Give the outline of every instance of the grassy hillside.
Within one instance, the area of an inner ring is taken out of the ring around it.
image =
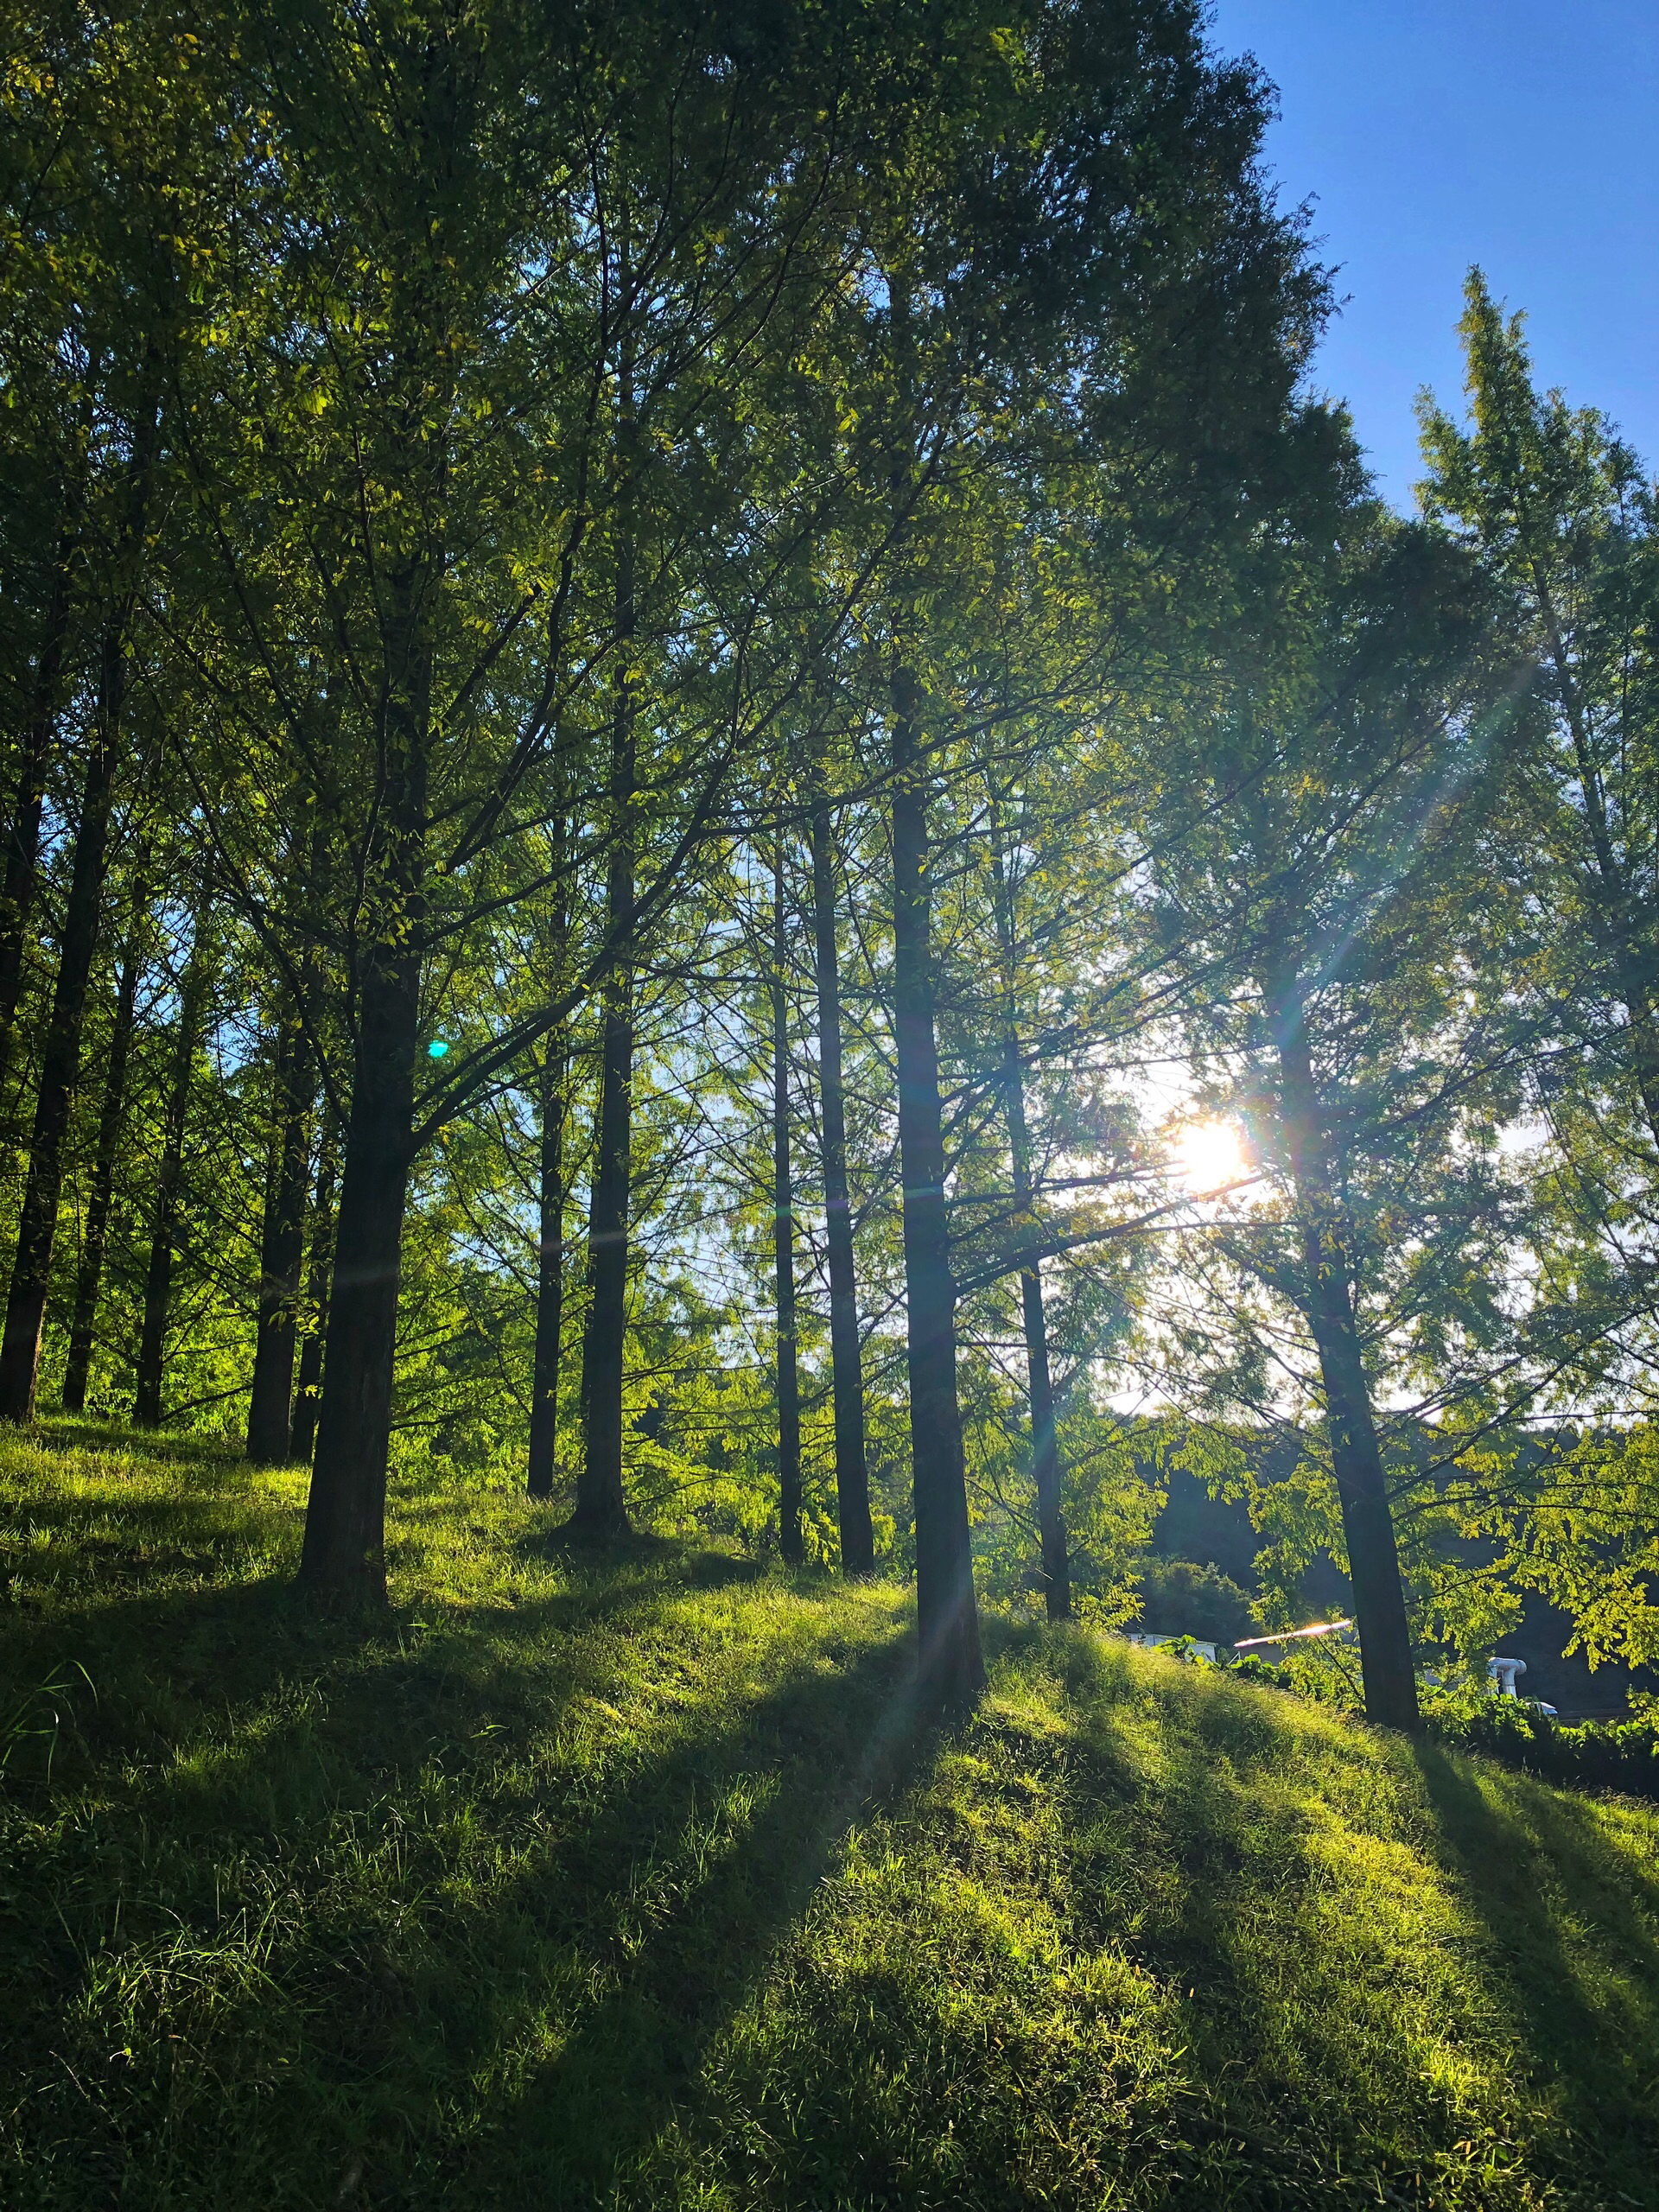
[[[909,1704],[905,1596],[761,1573],[723,1554],[644,1546],[601,1569],[565,1560],[517,1500],[438,1490],[400,1505],[392,1618],[370,1636],[309,1621],[288,1599],[302,1486],[187,1451],[140,1459],[121,1440],[67,1431],[0,1443],[1,1632],[10,1761],[0,1815],[0,2202],[32,2208],[240,2208],[792,2207],[1659,2207],[1659,1810],[1567,1796],[1086,1635],[992,1622],[993,1688],[980,1717],[950,1735],[920,1730]]]

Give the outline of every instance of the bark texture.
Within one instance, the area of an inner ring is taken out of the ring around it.
[[[426,789],[432,678],[431,607],[442,569],[435,557],[429,567],[405,569],[393,577],[387,632],[388,678],[383,715],[383,818],[385,823],[379,927],[359,969],[351,1106],[345,1141],[329,1303],[327,1352],[300,1573],[301,1586],[327,1609],[342,1611],[385,1603],[385,1507],[391,1422],[404,1221],[410,1165],[425,914]]]

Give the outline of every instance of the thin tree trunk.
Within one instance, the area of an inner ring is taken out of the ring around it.
[[[35,667],[29,711],[19,749],[15,797],[6,835],[3,879],[0,882],[0,1111],[9,1091],[14,1025],[22,988],[24,949],[29,939],[38,887],[39,846],[47,777],[58,719],[62,709],[70,612],[70,578],[78,532],[71,526],[60,539]]]
[[[564,1147],[569,1072],[563,1027],[547,1039],[540,1085],[540,1138],[537,1306],[526,1490],[531,1497],[545,1497],[553,1491],[556,1461],[558,1402],[562,1351],[565,1185]]]
[[[928,1689],[947,1705],[966,1704],[983,1688],[984,1674],[976,1599],[956,1364],[955,1295],[950,1261],[944,1192],[944,1149],[938,1085],[927,849],[927,781],[915,718],[917,701],[914,683],[901,669],[894,681],[893,839],[894,887],[894,1005],[907,1313],[907,1359],[912,1459],[920,1667]]]
[[[321,1401],[328,1318],[328,1301],[334,1246],[334,1190],[336,1160],[332,1129],[321,1141],[315,1193],[310,1211],[311,1246],[307,1288],[308,1324],[301,1345],[290,1440],[290,1459],[297,1465],[310,1464]]]
[[[588,1268],[588,1302],[581,1387],[585,1432],[573,1527],[596,1538],[626,1533],[629,1525],[623,1483],[623,1408],[631,1174],[633,1039],[631,974],[619,963],[604,984],[599,1101],[589,1213]],[[607,888],[607,925],[626,941],[632,887],[631,855],[621,852],[613,857]]]
[[[145,519],[160,416],[153,408],[140,415],[126,477],[124,511],[111,573],[111,594],[100,648],[98,700],[60,938],[59,963],[37,1092],[28,1168],[0,1349],[0,1419],[22,1421],[34,1417],[41,1344],[61,1191],[64,1146],[80,1072],[79,1044],[86,989],[97,944],[106,873],[110,820],[121,745],[128,672],[126,636],[143,548]]]
[[[544,1498],[552,1493],[556,1471],[564,1306],[566,1176],[565,1150],[569,1110],[569,1066],[568,1029],[563,1022],[544,1039],[538,1096],[539,1135],[536,1321],[533,1352],[526,1486],[529,1496]],[[569,950],[569,823],[562,806],[555,821],[551,850],[556,885],[550,922],[550,940],[556,950],[556,971],[548,977],[550,990],[562,985]],[[563,763],[556,771],[563,787]]]
[[[166,1335],[175,1262],[178,1243],[184,1142],[194,1065],[206,1011],[211,973],[211,887],[205,885],[194,920],[192,946],[182,988],[170,1088],[167,1103],[149,1257],[146,1274],[140,1346],[137,1360],[134,1420],[138,1427],[153,1429],[162,1424]]]
[[[75,1300],[61,1400],[65,1413],[84,1413],[106,1249],[118,1146],[124,1113],[126,1083],[134,1031],[137,988],[142,961],[142,940],[147,918],[148,888],[140,872],[140,886],[134,896],[134,918],[127,936],[120,968],[91,1192],[77,1276]]]
[[[634,1048],[632,976],[635,895],[633,836],[630,819],[636,780],[637,677],[631,664],[636,622],[634,531],[637,457],[632,308],[625,305],[619,371],[618,475],[614,621],[619,658],[613,698],[610,785],[611,854],[607,870],[606,927],[615,960],[604,985],[599,1105],[590,1202],[588,1267],[588,1300],[581,1382],[584,1442],[572,1529],[599,1539],[625,1533],[629,1527],[623,1480],[624,1391],[632,1160],[632,1093]]]
[[[1033,1477],[1038,1503],[1041,1568],[1046,1616],[1052,1620],[1066,1618],[1071,1610],[1069,1563],[1061,1495],[1062,1471],[1056,1426],[1039,1262],[1020,1271],[1023,1328],[1027,1353]],[[1003,965],[1004,1014],[1004,1102],[1008,1129],[1016,1230],[1034,1230],[1030,1141],[1026,1110],[1024,1069],[1019,1043],[1016,1011],[1017,969],[1014,918],[997,814],[996,794],[992,792],[992,855],[998,935]]]
[[[874,1572],[874,1546],[870,1510],[852,1221],[849,1190],[836,906],[830,810],[826,796],[816,794],[810,818],[823,1183],[825,1198],[837,1504],[842,1570],[851,1577]]]
[[[401,1273],[419,1032],[432,664],[430,597],[437,591],[441,562],[430,548],[427,561],[393,577],[388,633],[383,783],[386,844],[380,928],[359,973],[350,1114],[345,1140],[330,1296],[327,1354],[300,1571],[301,1586],[331,1610],[385,1603],[385,1520]]]
[[[773,872],[773,935],[772,971],[773,1192],[779,1473],[780,1549],[784,1561],[795,1566],[803,1562],[801,1448],[797,1311],[793,1245],[794,1205],[791,1156],[787,1001],[785,981],[787,954],[787,931],[782,830],[775,849]]]
[[[1033,1474],[1038,1503],[1043,1585],[1046,1615],[1051,1621],[1067,1618],[1071,1611],[1069,1562],[1061,1494],[1062,1468],[1057,1433],[1040,1268],[1034,1265],[1020,1271],[1023,1326],[1027,1353]],[[1016,1221],[1022,1227],[1033,1224],[1030,1146],[1024,1098],[1024,1072],[1016,1039],[1011,1031],[1005,1042],[1005,1084]]]
[[[1310,1053],[1294,991],[1283,1001],[1280,1055],[1285,1123],[1300,1215],[1306,1314],[1320,1365],[1330,1442],[1354,1594],[1366,1713],[1375,1722],[1414,1733],[1420,1724],[1408,1624],[1393,1520],[1353,1306],[1348,1242],[1328,1167]]]
[[[261,1265],[255,1354],[246,1439],[247,1458],[257,1464],[276,1465],[288,1461],[291,1454],[291,1408],[304,1245],[304,1212],[308,1181],[310,1120],[315,1090],[315,1075],[304,1006],[292,1010],[279,1026],[273,1086],[276,1125],[262,1224]]]
[[[87,987],[98,938],[107,862],[108,837],[127,673],[123,622],[112,623],[104,642],[99,711],[84,785],[60,944],[59,965],[36,1097],[29,1162],[0,1351],[0,1419],[25,1422],[34,1416],[40,1351],[62,1184],[63,1149],[80,1072],[80,1035]]]

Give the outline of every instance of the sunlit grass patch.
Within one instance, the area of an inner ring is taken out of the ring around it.
[[[65,1434],[0,1443],[10,1602],[0,1618],[7,1683],[77,1676],[53,1752],[23,1743],[0,1803],[0,1942],[11,2004],[0,2011],[0,2198],[27,2207],[363,2206],[1041,2207],[1408,2204],[1509,2212],[1659,2203],[1654,2088],[1659,2043],[1659,1812],[1569,1795],[1086,1633],[989,1623],[993,1688],[972,1721],[938,1735],[911,1702],[906,1592],[769,1573],[731,1553],[641,1542],[607,1561],[561,1549],[540,1512],[508,1493],[431,1484],[395,1501],[391,1608],[367,1624],[315,1621],[290,1596],[302,1486],[199,1452],[159,1459],[115,1436]]]

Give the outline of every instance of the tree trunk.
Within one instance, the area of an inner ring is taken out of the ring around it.
[[[823,1178],[826,1217],[837,1506],[842,1570],[848,1576],[866,1576],[874,1570],[874,1549],[869,1498],[852,1222],[849,1192],[836,907],[830,812],[827,797],[816,795],[810,818]]]
[[[70,576],[78,533],[69,528],[60,539],[36,662],[29,715],[19,748],[14,800],[6,836],[3,878],[0,881],[0,1112],[6,1112],[14,1027],[23,982],[23,951],[29,938],[38,886],[39,844],[46,785],[56,725],[62,706],[70,609]]]
[[[290,1461],[301,1465],[310,1464],[321,1401],[328,1318],[328,1298],[334,1247],[334,1188],[336,1160],[332,1129],[321,1141],[315,1194],[311,1208],[311,1248],[307,1288],[309,1324],[301,1344],[289,1447]]]
[[[775,850],[773,870],[773,935],[772,973],[773,1185],[780,1528],[780,1551],[785,1562],[796,1566],[803,1562],[801,1448],[797,1308],[793,1247],[793,1193],[791,1155],[787,1000],[785,982],[787,951],[787,913],[785,893],[783,839],[780,829]]]
[[[80,1414],[85,1408],[111,1216],[118,1152],[124,1111],[125,1090],[135,1023],[136,995],[142,959],[142,936],[145,923],[149,891],[142,883],[134,898],[134,918],[124,950],[119,975],[92,1185],[77,1275],[76,1294],[61,1401],[64,1412]]]
[[[1020,1271],[1023,1328],[1027,1351],[1033,1476],[1038,1502],[1043,1586],[1046,1615],[1051,1621],[1067,1618],[1071,1611],[1069,1561],[1061,1496],[1061,1465],[1055,1419],[1040,1267],[1033,1265]],[[1024,1072],[1016,1038],[1011,1030],[1005,1041],[1005,1085],[1016,1220],[1020,1227],[1033,1226],[1029,1137],[1025,1109]]]
[[[527,1479],[528,1494],[543,1498],[552,1493],[556,1462],[558,1402],[562,1345],[565,1190],[564,1144],[567,1109],[568,1064],[562,1028],[547,1039],[540,1085],[539,1206],[537,1302]]]
[[[210,977],[211,887],[205,885],[194,920],[192,945],[181,994],[171,1084],[167,1104],[149,1258],[146,1275],[134,1414],[136,1425],[150,1430],[162,1425],[166,1331],[179,1226],[184,1141],[194,1063],[207,1005]]]
[[[1038,1502],[1041,1569],[1046,1617],[1054,1621],[1070,1617],[1069,1563],[1061,1497],[1061,1469],[1054,1411],[1039,1262],[1020,1271],[1023,1331],[1027,1351],[1033,1478]],[[1004,1104],[1008,1129],[1016,1233],[1034,1232],[1030,1141],[1026,1110],[1024,1068],[1019,1042],[1017,1012],[1017,947],[1013,895],[1005,862],[996,791],[991,793],[992,858],[997,931],[1003,967],[1004,1015]]]
[[[585,1433],[572,1528],[599,1538],[626,1533],[629,1526],[623,1484],[623,1396],[628,1263],[628,1217],[631,1191],[632,1031],[631,975],[619,964],[604,984],[599,1103],[590,1200],[588,1265],[588,1304],[581,1389]],[[620,852],[613,857],[607,889],[608,926],[623,931],[632,907],[632,855]]]
[[[34,1416],[41,1342],[62,1185],[63,1149],[80,1071],[79,1046],[87,985],[97,943],[107,861],[108,836],[127,674],[123,622],[114,622],[104,640],[99,709],[84,784],[60,944],[59,965],[36,1097],[29,1162],[0,1352],[0,1419],[25,1422]]]
[[[327,1353],[300,1571],[300,1586],[327,1608],[344,1611],[385,1603],[385,1519],[401,1276],[401,1246],[410,1167],[425,914],[424,880],[432,675],[431,607],[442,573],[441,558],[430,547],[426,560],[394,575],[386,636],[387,678],[383,723],[384,888],[376,941],[364,956],[359,978],[350,1113],[345,1140],[329,1306]]]
[[[632,308],[624,304],[619,368],[614,623],[619,658],[613,693],[610,779],[610,858],[607,870],[606,929],[614,961],[604,983],[599,1107],[590,1202],[588,1273],[588,1299],[581,1382],[584,1442],[572,1529],[601,1539],[626,1533],[629,1526],[623,1482],[624,1391],[632,1154],[632,1088],[634,1046],[632,963],[634,951],[635,896],[633,834],[630,817],[635,796],[637,675],[632,664],[636,619],[634,528],[638,467]]]
[[[1280,1053],[1285,1124],[1300,1220],[1306,1313],[1319,1361],[1330,1441],[1353,1589],[1367,1718],[1380,1724],[1415,1733],[1420,1725],[1409,1630],[1395,1536],[1353,1304],[1349,1241],[1330,1175],[1315,1082],[1298,999],[1293,992],[1282,1006]]]
[[[261,1268],[255,1354],[246,1439],[247,1457],[257,1465],[283,1465],[291,1457],[291,1404],[304,1248],[304,1213],[308,1180],[310,1120],[315,1086],[310,1039],[304,1022],[308,1009],[302,1006],[280,1022],[272,1087],[276,1123],[262,1226]]]
[[[902,670],[894,681],[893,839],[894,887],[894,1020],[898,1080],[920,1667],[925,1685],[941,1702],[956,1707],[971,1700],[983,1687],[984,1676],[975,1591],[957,1375],[954,1300],[944,1186],[944,1152],[938,1086],[927,852],[926,779],[915,720],[916,687]]]

